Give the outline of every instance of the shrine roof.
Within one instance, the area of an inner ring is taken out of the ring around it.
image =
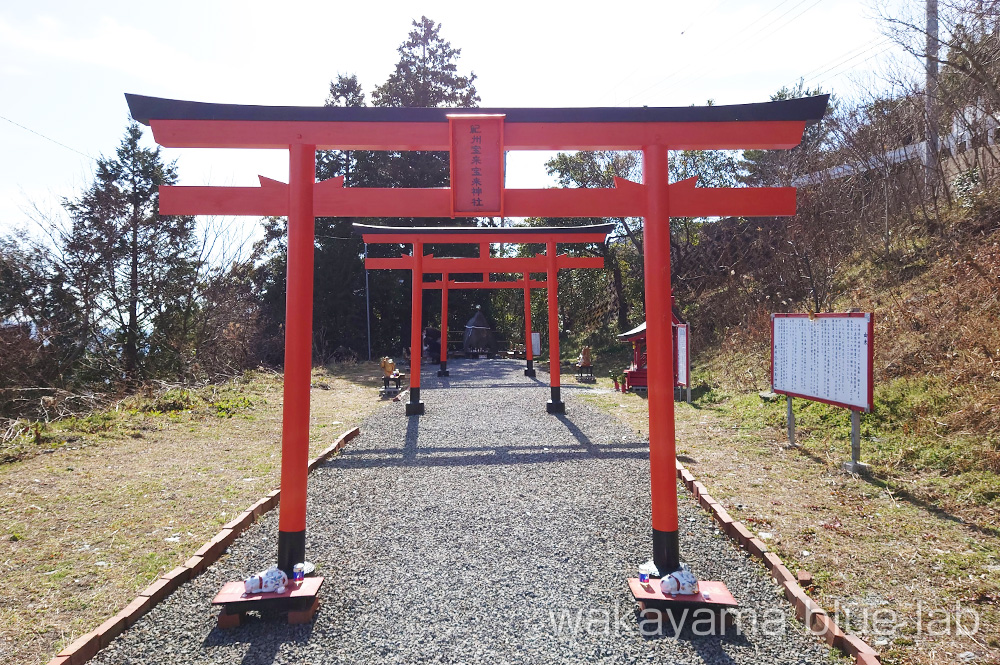
[[[644,339],[646,336],[646,323],[644,320],[643,323],[629,331],[618,335],[618,338],[623,341],[630,341],[634,339]]]
[[[647,325],[645,321],[633,329],[618,335],[618,339],[624,342],[629,341],[645,339],[647,334],[646,329]],[[686,323],[681,318],[676,307],[672,307],[672,321],[673,325],[678,325]]]
[[[450,114],[504,114],[506,123],[651,123],[676,122],[805,121],[812,124],[822,118],[830,95],[822,95],[786,100],[750,104],[672,107],[595,107],[563,108],[428,108],[267,106],[211,103],[166,99],[125,93],[130,112],[137,122],[148,125],[151,120],[322,122],[447,122]]]

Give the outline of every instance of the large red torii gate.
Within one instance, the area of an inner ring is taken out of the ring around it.
[[[449,289],[524,288],[525,302],[526,376],[534,376],[531,341],[530,288],[547,287],[550,367],[550,399],[545,407],[549,413],[565,413],[565,406],[561,399],[557,279],[559,269],[604,268],[603,257],[577,257],[557,254],[557,243],[603,243],[615,224],[563,227],[516,227],[512,228],[470,227],[391,227],[354,224],[355,232],[362,234],[365,243],[408,244],[413,247],[411,255],[389,258],[366,258],[366,267],[373,269],[404,269],[412,272],[411,334],[411,375],[407,416],[425,413],[420,394],[422,290],[440,288],[442,292],[442,323],[441,376],[447,376],[447,298]],[[546,254],[527,257],[491,257],[489,248],[492,243],[529,243],[546,245]],[[439,257],[423,254],[426,243],[479,245],[479,257]],[[482,274],[482,282],[456,282],[449,280],[449,274]],[[523,275],[520,281],[490,281],[490,274],[519,273]],[[423,276],[428,273],[443,275],[440,281],[424,281]],[[546,273],[546,279],[543,283],[530,279],[532,273]]]
[[[670,298],[669,217],[793,215],[795,211],[795,188],[698,189],[694,178],[669,184],[668,150],[789,149],[799,145],[806,125],[824,116],[828,95],[746,105],[666,108],[472,109],[332,107],[276,107],[211,104],[126,95],[133,119],[151,126],[155,140],[165,147],[262,148],[289,150],[289,184],[261,178],[261,187],[161,187],[160,214],[287,215],[289,228],[285,369],[278,565],[286,571],[305,559],[305,531],[315,216],[412,217],[471,217],[495,215],[514,217],[643,217],[649,382],[648,393],[653,543],[653,562],[661,575],[679,569]],[[503,186],[502,154],[506,150],[634,150],[643,152],[643,183],[618,180],[611,189],[506,190]],[[451,152],[452,187],[431,189],[387,189],[343,187],[343,179],[315,182],[315,153],[317,149],[410,151],[419,149]],[[477,169],[482,169],[483,186],[475,184]],[[477,150],[488,144],[486,159]]]

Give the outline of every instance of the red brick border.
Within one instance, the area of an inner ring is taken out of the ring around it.
[[[168,596],[182,584],[198,575],[218,559],[239,535],[278,504],[281,490],[274,490],[230,521],[211,539],[201,547],[182,565],[161,576],[142,591],[140,595],[114,616],[106,620],[96,629],[79,637],[50,661],[48,665],[82,665],[95,655],[128,627],[132,625],[155,605]],[[308,463],[310,472],[334,455],[359,434],[361,429],[354,427],[344,433],[330,446]]]
[[[813,601],[798,583],[798,578],[784,565],[776,554],[768,551],[764,542],[759,539],[741,522],[734,520],[722,506],[709,494],[705,485],[698,481],[683,464],[677,461],[677,479],[682,482],[702,508],[710,513],[725,534],[748,553],[760,560],[784,592],[786,599],[792,604],[797,619],[809,627],[813,634],[824,639],[828,645],[855,659],[855,665],[869,665],[880,662],[880,655],[870,646],[857,636],[845,634],[823,608]]]

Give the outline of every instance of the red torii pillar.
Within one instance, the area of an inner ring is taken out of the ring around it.
[[[410,397],[406,404],[405,411],[406,415],[421,415],[425,413],[424,403],[420,399],[420,378],[422,349],[421,338],[422,313],[423,269],[423,242],[415,239],[412,244],[413,259],[411,313],[411,324]]]
[[[673,362],[670,337],[672,328],[668,153],[665,145],[650,145],[643,148],[643,179],[647,189],[647,209],[643,227],[644,239],[645,302],[647,330],[647,364],[653,551],[653,562],[659,572],[664,573],[680,568],[679,554],[676,473],[675,433],[673,391]]]
[[[536,373],[533,367],[532,333],[531,310],[531,297],[530,272],[523,273],[524,286],[525,328],[526,350],[526,367],[523,374],[528,377],[535,377]]]
[[[441,301],[441,332],[440,363],[440,368],[436,374],[440,377],[446,377],[451,375],[447,368],[447,345],[448,323],[448,285],[449,273],[442,273]]]
[[[310,389],[311,385],[314,240],[313,185],[315,181],[315,145],[294,144],[289,147],[290,155],[285,346],[285,373],[283,386],[282,450],[281,467],[281,499],[279,506],[278,567],[290,574],[294,565],[305,561],[306,495],[309,452]]]
[[[561,399],[559,335],[558,306],[558,268],[556,258],[556,241],[549,241],[546,245],[547,271],[548,321],[549,326],[550,384],[551,397],[546,406],[547,413],[565,413],[565,404]]]

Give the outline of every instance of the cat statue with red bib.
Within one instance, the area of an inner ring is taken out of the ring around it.
[[[665,576],[661,580],[661,591],[666,595],[693,595],[699,593],[699,587],[698,580],[690,570],[687,564],[681,564],[681,568]]]
[[[262,572],[257,575],[247,578],[244,583],[246,594],[267,593],[284,593],[286,587],[288,583],[288,578],[286,574],[276,566],[272,566],[267,570]]]

